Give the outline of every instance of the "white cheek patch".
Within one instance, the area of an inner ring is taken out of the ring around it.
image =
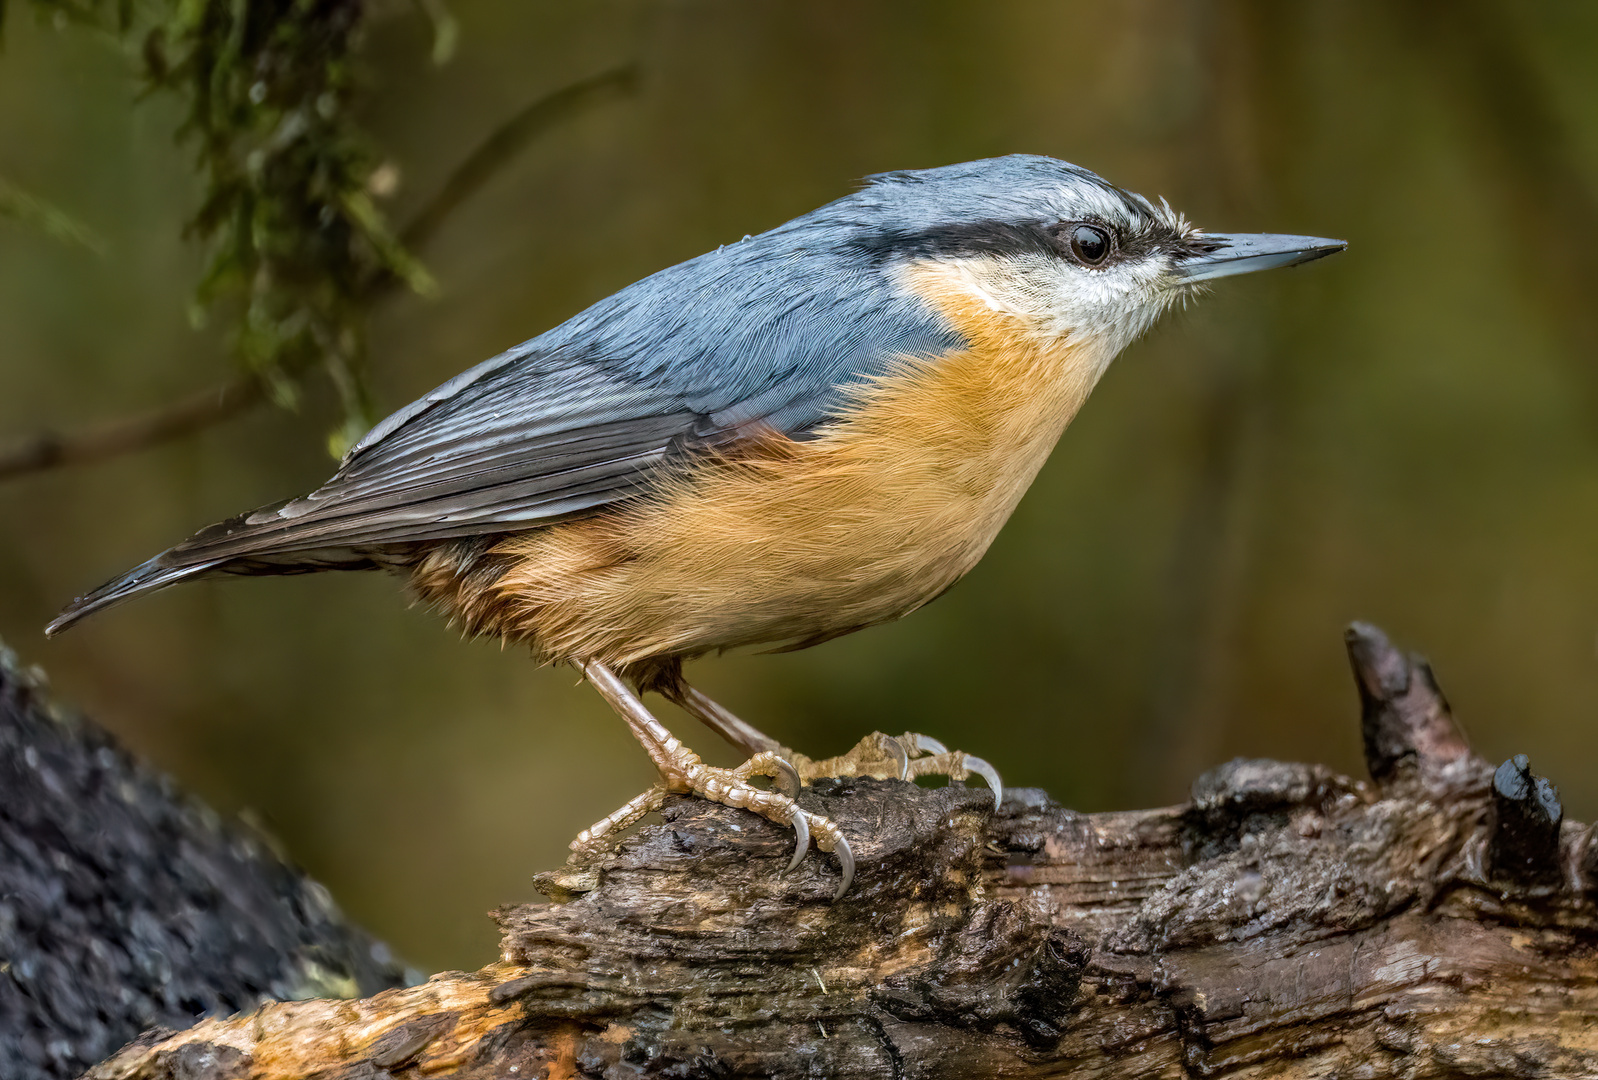
[[[961,259],[957,265],[957,279],[991,308],[1010,315],[1040,335],[1079,342],[1092,341],[1105,363],[1152,324],[1177,294],[1164,283],[1165,260],[1158,255],[1134,262],[1124,262],[1102,269],[1090,269],[1042,255]]]

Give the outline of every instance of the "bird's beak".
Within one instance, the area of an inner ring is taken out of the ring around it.
[[[1235,235],[1208,235],[1203,238],[1206,244],[1216,244],[1215,250],[1179,259],[1172,268],[1172,275],[1187,283],[1280,267],[1293,266],[1345,250],[1347,241],[1305,236],[1273,234],[1239,234]]]

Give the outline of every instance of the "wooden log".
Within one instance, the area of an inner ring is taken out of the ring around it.
[[[1518,757],[1498,771],[1469,753],[1425,662],[1399,654],[1375,629],[1356,625],[1348,634],[1374,781],[1355,781],[1315,766],[1239,759],[1198,778],[1188,804],[1133,813],[1075,814],[1036,790],[1013,791],[995,813],[987,792],[862,779],[819,783],[801,801],[836,820],[855,841],[859,870],[853,891],[831,904],[836,869],[818,857],[784,877],[790,835],[740,811],[677,799],[603,864],[597,888],[568,902],[503,909],[501,962],[357,1001],[283,1002],[133,1045],[87,1074],[97,1080],[437,1077],[1173,1077],[1598,1076],[1598,938],[1592,830],[1562,819],[1555,792]]]

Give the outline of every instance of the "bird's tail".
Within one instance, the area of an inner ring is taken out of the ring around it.
[[[142,594],[154,591],[206,572],[225,560],[178,565],[168,561],[165,554],[150,560],[72,602],[45,629],[46,636],[55,636],[91,614]]]
[[[370,569],[394,565],[378,549],[307,546],[295,543],[296,537],[283,535],[276,512],[284,504],[278,503],[207,526],[186,540],[72,602],[45,629],[46,636],[57,635],[89,615],[132,598],[196,577],[224,574],[248,576],[294,574],[326,570]]]

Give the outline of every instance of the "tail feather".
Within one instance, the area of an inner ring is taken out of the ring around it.
[[[164,555],[154,558],[72,602],[45,629],[46,636],[55,636],[89,615],[139,595],[157,590],[203,573],[216,567],[221,560],[174,566]]]
[[[253,527],[249,519],[275,510],[277,504],[211,525],[181,543],[70,603],[45,629],[46,636],[54,636],[97,611],[186,580],[214,574],[261,575],[294,574],[327,570],[371,569],[392,564],[381,549],[283,547],[283,537],[267,528]]]

